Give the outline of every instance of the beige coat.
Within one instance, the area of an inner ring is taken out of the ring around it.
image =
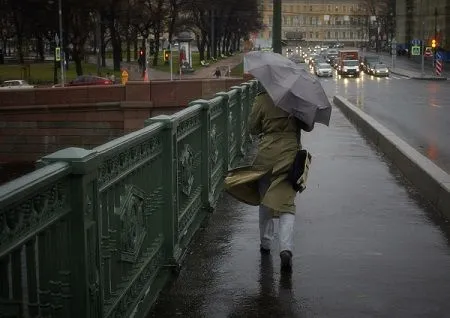
[[[240,201],[252,205],[263,205],[269,207],[272,211],[275,218],[281,213],[295,213],[294,201],[296,193],[290,184],[286,179],[288,171],[294,160],[297,151],[301,148],[299,130],[297,120],[273,104],[269,94],[263,93],[257,96],[251,111],[249,121],[249,127],[251,135],[259,135],[258,153],[252,166],[239,168],[232,170],[225,179],[225,190]],[[271,184],[265,195],[261,198],[258,189],[258,181],[270,172]]]

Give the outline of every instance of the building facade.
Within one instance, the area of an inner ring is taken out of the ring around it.
[[[396,34],[397,41],[402,47],[410,49],[411,41],[423,39],[425,46],[431,46],[431,40],[436,39],[439,47],[449,51],[450,49],[450,0],[397,0],[396,5],[396,23],[397,27]]]
[[[283,0],[282,5],[282,36],[284,40],[290,34],[301,34],[304,41],[310,44],[329,44],[338,42],[343,44],[359,46],[369,40],[369,22],[370,22],[364,0]],[[267,43],[271,43],[272,36],[273,0],[261,0],[261,6],[264,28],[258,35],[259,40]]]

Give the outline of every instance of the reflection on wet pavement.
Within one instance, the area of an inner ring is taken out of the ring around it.
[[[304,145],[314,154],[307,189],[297,199],[295,246],[292,276],[280,275],[279,250],[273,249],[270,257],[259,254],[258,209],[240,203],[225,195],[193,244],[177,280],[164,291],[149,317],[263,317],[331,317],[335,318],[362,317],[447,317],[450,310],[450,282],[448,270],[450,266],[450,237],[448,227],[408,184],[395,167],[391,165],[366,141],[335,107],[333,111],[331,128],[317,126],[313,132],[304,135]]]

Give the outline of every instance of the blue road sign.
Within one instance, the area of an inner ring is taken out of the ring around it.
[[[443,59],[443,55],[442,52],[437,52],[436,55],[436,59],[438,60],[442,60]]]
[[[415,46],[419,46],[421,44],[421,40],[417,39],[413,39],[415,40],[411,40],[411,44]]]

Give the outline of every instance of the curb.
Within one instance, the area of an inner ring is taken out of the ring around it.
[[[394,71],[390,70],[390,73],[393,74],[410,78],[410,79],[421,80],[440,81],[445,81],[449,79],[446,77],[427,76],[422,77],[420,76],[414,76],[408,75],[404,73]]]
[[[387,156],[412,183],[420,192],[423,197],[430,201],[445,218],[450,219],[450,175],[436,165],[430,160],[421,154],[400,138],[391,131],[385,127],[341,96],[335,96],[333,100],[334,104],[338,107],[353,124],[362,130],[365,135]]]

